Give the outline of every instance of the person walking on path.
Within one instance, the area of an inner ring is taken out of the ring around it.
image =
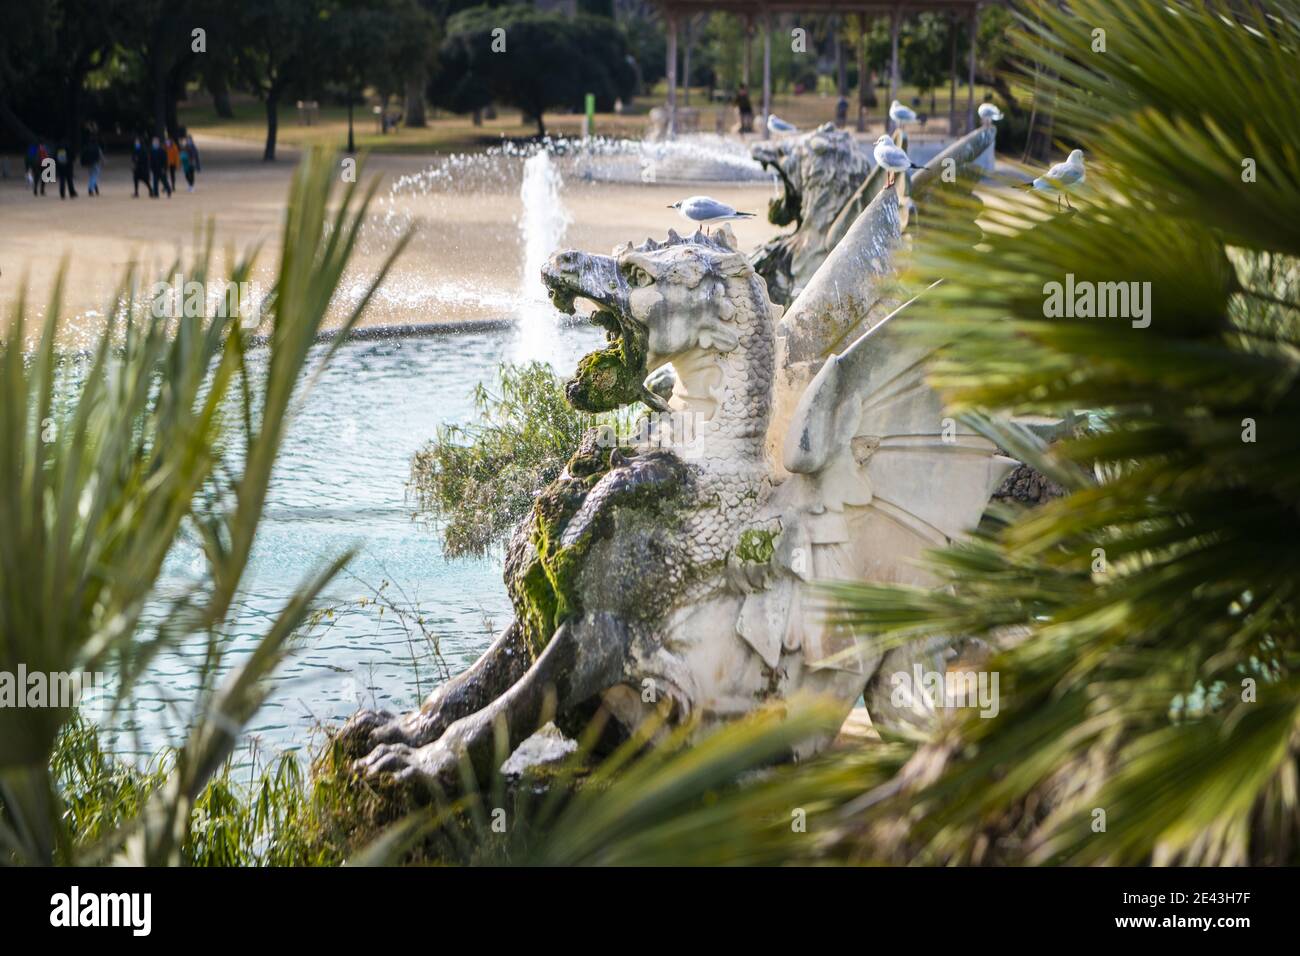
[[[74,162],[69,149],[66,145],[62,144],[56,149],[55,160],[55,167],[59,190],[60,199],[69,198],[77,198],[74,182]]]
[[[87,194],[91,196],[100,196],[99,184],[104,158],[103,150],[95,138],[91,138],[84,147],[80,158],[81,166],[88,168]]]
[[[739,132],[743,134],[752,132],[754,113],[752,104],[746,85],[741,85],[738,90],[734,101],[739,113],[740,127]]]
[[[39,151],[39,144],[32,142],[24,154],[24,164],[28,185],[32,186],[34,195],[36,195],[40,172],[38,155]]]
[[[172,195],[172,188],[169,183],[167,173],[167,154],[158,136],[152,137],[149,159],[149,165],[152,181],[151,198],[159,198],[160,187],[165,189],[170,199]]]
[[[145,185],[147,195],[153,196],[149,180],[149,154],[138,135],[134,141],[132,149],[133,198],[138,198],[138,190],[141,183]]]
[[[189,191],[193,191],[195,187],[195,176],[202,169],[197,148],[192,136],[187,135],[185,139],[182,154],[182,163],[184,167],[188,158],[188,163],[185,174],[189,185]]]
[[[46,161],[49,157],[47,149],[43,143],[37,142],[31,149],[33,169],[33,196],[45,194],[46,179],[45,175]]]
[[[176,181],[177,171],[180,165],[180,150],[175,140],[168,136],[165,142],[167,168],[170,185],[169,194],[176,189]]]

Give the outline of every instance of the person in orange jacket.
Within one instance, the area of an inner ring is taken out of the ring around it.
[[[180,150],[176,141],[169,136],[165,142],[165,147],[169,179],[172,192],[176,187],[176,179],[177,171],[180,165]]]

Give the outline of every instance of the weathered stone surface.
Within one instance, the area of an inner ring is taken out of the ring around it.
[[[482,782],[500,765],[499,734],[512,750],[548,720],[570,735],[600,706],[626,731],[653,715],[677,723],[693,717],[697,732],[800,693],[835,700],[846,715],[863,690],[877,726],[900,722],[879,679],[922,659],[943,666],[934,646],[875,653],[861,636],[828,625],[813,582],[844,580],[931,584],[916,560],[926,549],[946,544],[973,528],[1014,463],[978,434],[948,425],[939,397],[924,383],[929,353],[903,334],[907,309],[891,309],[891,260],[903,226],[899,187],[877,193],[786,315],[770,301],[766,285],[727,230],[622,247],[609,257],[567,251],[554,255],[542,274],[556,305],[571,312],[576,299],[590,300],[610,341],[598,364],[584,359],[569,395],[586,408],[607,408],[635,398],[664,411],[634,446],[607,448],[589,434],[558,480],[544,490],[512,541],[505,570],[517,620],[480,663],[436,692],[417,717],[358,715],[349,733],[374,747],[357,764],[364,771],[451,790],[460,785],[463,761]],[[671,363],[674,374],[645,387],[649,374]],[[807,753],[830,743],[830,733],[801,747]]]
[[[803,289],[835,245],[828,239],[831,225],[871,170],[871,160],[851,134],[828,123],[809,133],[773,142],[757,143],[750,149],[755,160],[778,175],[783,192],[769,204],[769,220],[777,225],[797,224],[793,233],[775,238],[758,249],[752,256],[756,271],[766,280],[772,301],[785,306]]]

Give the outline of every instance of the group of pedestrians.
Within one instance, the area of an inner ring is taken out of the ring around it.
[[[133,196],[138,199],[141,182],[150,198],[158,198],[162,189],[170,197],[177,187],[177,171],[182,172],[187,184],[187,191],[194,192],[197,173],[201,170],[198,151],[192,137],[187,135],[179,141],[170,137],[153,136],[146,147],[141,137],[136,136],[132,149]],[[60,198],[77,198],[73,152],[64,144],[60,144],[52,154],[46,144],[37,141],[29,146],[25,159],[27,178],[35,196],[45,196],[47,182],[57,183]],[[80,165],[87,170],[87,195],[99,196],[105,154],[97,138],[92,136],[85,144],[79,157]]]
[[[177,187],[176,178],[178,169],[182,172],[187,184],[187,191],[194,192],[196,175],[201,169],[198,151],[192,137],[187,135],[181,143],[169,137],[163,138],[154,136],[147,147],[140,137],[136,138],[132,147],[133,195],[138,198],[140,184],[143,183],[149,196],[157,199],[163,189],[170,197]]]

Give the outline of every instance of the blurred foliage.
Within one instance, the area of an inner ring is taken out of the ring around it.
[[[28,348],[26,299],[20,295],[0,351],[0,617],[0,673],[105,673],[119,705],[160,650],[191,639],[201,660],[186,742],[176,750],[163,787],[150,789],[142,814],[113,836],[123,859],[157,864],[179,862],[194,802],[234,748],[242,727],[268,694],[267,677],[310,623],[312,604],[349,556],[323,557],[281,609],[268,617],[260,641],[236,665],[226,658],[226,636],[265,506],[284,430],[310,376],[329,360],[408,241],[403,235],[330,344],[318,348],[317,339],[363,223],[374,184],[365,195],[354,182],[338,192],[335,157],[310,151],[295,175],[288,200],[278,269],[271,293],[255,317],[216,307],[212,297],[184,315],[156,317],[129,274],[106,310],[107,321],[89,353],[68,355],[59,351],[62,277],[58,278],[34,349]],[[56,742],[75,712],[70,706],[0,707],[0,855],[11,861],[38,863],[72,859],[74,835],[55,776],[68,766],[51,766]],[[186,274],[187,288],[225,288],[250,276],[254,258],[239,260],[228,277],[211,274],[212,233]],[[184,587],[163,579],[164,562],[181,539],[198,548],[199,578]],[[266,335],[266,363],[248,363],[251,336]],[[179,261],[162,274],[181,273]]]
[[[309,788],[298,756],[284,753],[265,765],[253,749],[247,761],[238,764],[232,754],[205,784],[192,804],[188,828],[179,850],[179,863],[190,866],[337,865],[344,860],[322,824],[336,816],[330,801],[332,792],[326,785]],[[139,819],[150,799],[163,791],[177,761],[175,750],[162,750],[140,768],[104,751],[99,728],[78,717],[63,728],[50,761],[63,801],[70,835],[69,852],[59,863],[98,862],[127,826]]]
[[[1300,243],[1294,224],[1300,216],[1300,113],[1288,106],[1299,93],[1300,6],[1286,1],[1270,8],[1138,2],[1121,6],[1078,0],[1068,7],[1036,5],[1010,38],[1024,62],[1042,64],[1041,87],[1063,132],[1087,150],[1090,187],[1076,214],[1054,215],[1033,195],[985,209],[983,242],[973,247],[938,226],[915,258],[918,274],[946,279],[912,319],[918,336],[945,349],[931,376],[953,410],[1070,492],[1030,512],[1005,511],[985,534],[931,557],[940,590],[847,584],[830,589],[839,621],[876,634],[881,645],[939,633],[981,637],[1001,650],[986,667],[1001,674],[1004,701],[998,718],[956,720],[919,752],[851,836],[879,858],[913,862],[1295,863],[1300,832],[1298,634],[1300,443]],[[1150,318],[1046,318],[1048,283],[1149,283]],[[1086,411],[1088,426],[1048,449],[1025,430],[998,421],[1009,413],[1063,417]],[[1097,29],[1106,31],[1106,55],[1092,52]]]

